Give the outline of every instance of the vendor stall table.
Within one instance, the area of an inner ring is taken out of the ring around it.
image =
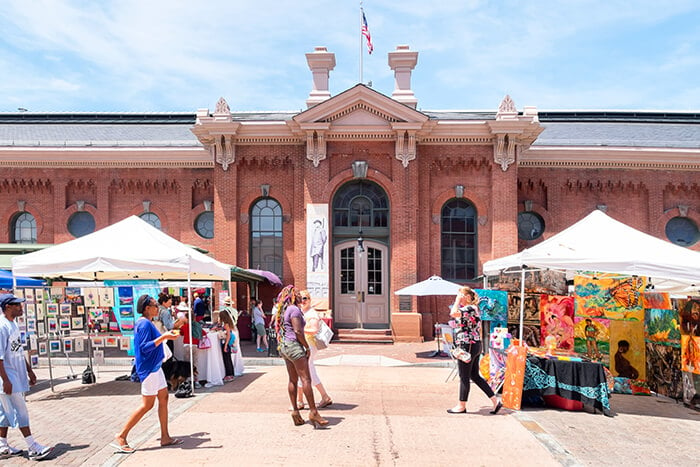
[[[530,355],[527,359],[525,371],[525,377],[523,387],[523,397],[534,396],[557,395],[566,399],[582,402],[584,405],[591,406],[608,416],[612,416],[609,401],[610,394],[608,388],[603,365],[595,362],[588,362],[561,360],[546,358]]]

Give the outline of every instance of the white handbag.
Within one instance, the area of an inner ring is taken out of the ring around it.
[[[321,349],[325,349],[330,343],[334,334],[332,330],[323,320],[319,319],[319,331],[315,334],[316,346],[319,350]]]

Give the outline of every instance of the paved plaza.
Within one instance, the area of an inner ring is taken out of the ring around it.
[[[697,465],[697,441],[700,437],[700,413],[664,398],[614,395],[611,402],[615,417],[550,409],[529,408],[519,412],[504,410],[497,415],[489,415],[490,405],[486,397],[473,386],[466,415],[450,415],[444,411],[456,403],[458,380],[444,381],[450,372],[448,358],[428,358],[436,344],[360,345],[335,344],[325,351],[319,372],[335,403],[321,412],[331,422],[327,430],[316,430],[308,423],[298,428],[292,424],[286,394],[286,372],[279,359],[262,357],[246,345],[243,350],[246,360],[246,374],[223,386],[201,390],[191,399],[170,398],[170,434],[184,440],[183,446],[159,448],[157,416],[154,409],[133,430],[128,441],[138,450],[132,455],[115,454],[109,443],[139,402],[139,384],[114,379],[129,372],[130,367],[117,360],[98,368],[98,384],[86,385],[64,378],[70,371],[64,366],[54,367],[55,393],[48,388],[46,367],[37,371],[41,382],[28,396],[33,431],[39,442],[56,445],[53,456],[42,463],[52,465],[308,465],[366,466],[413,465]],[[3,461],[3,465],[26,465],[34,463],[23,457]],[[17,430],[10,430],[10,443],[24,448]]]

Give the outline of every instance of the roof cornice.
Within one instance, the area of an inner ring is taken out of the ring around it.
[[[653,148],[602,147],[582,147],[552,146],[546,147],[536,146],[522,152],[518,160],[518,166],[523,167],[583,168],[659,169],[668,170],[700,170],[700,149]]]

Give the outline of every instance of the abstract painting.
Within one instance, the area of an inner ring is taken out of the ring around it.
[[[544,342],[547,336],[552,335],[557,339],[557,348],[565,350],[574,350],[574,302],[573,297],[567,296],[551,295],[541,294],[540,299],[541,342]]]

